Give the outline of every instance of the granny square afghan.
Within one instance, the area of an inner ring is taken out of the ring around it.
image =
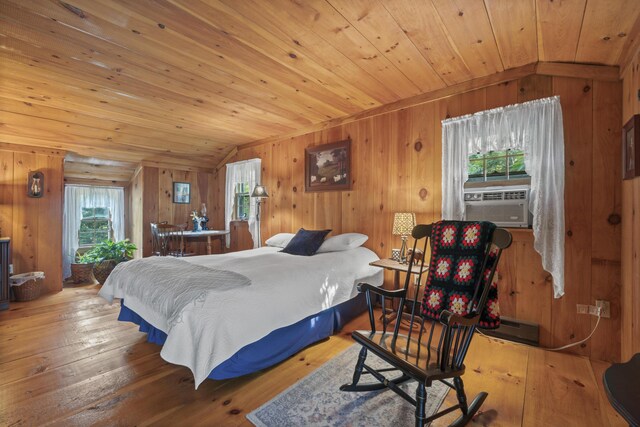
[[[496,247],[490,249],[484,271],[482,269],[487,250],[487,246],[496,227],[494,223],[484,222],[441,221],[433,225],[431,240],[432,255],[422,305],[422,315],[427,318],[438,320],[443,309],[462,316],[467,315],[472,309],[472,300],[477,286],[483,286],[478,292],[478,299],[488,281],[491,269],[496,260],[498,251]],[[479,326],[486,329],[496,329],[500,324],[500,318],[497,287],[497,274],[494,274],[484,310],[482,310]]]

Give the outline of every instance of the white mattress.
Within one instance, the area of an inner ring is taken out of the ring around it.
[[[276,329],[293,324],[309,316],[353,298],[357,293],[356,284],[363,281],[379,287],[383,281],[382,269],[368,265],[371,261],[378,260],[378,256],[368,249],[362,247],[346,251],[323,253],[309,257],[291,255],[279,252],[280,248],[265,247],[251,250],[219,255],[212,255],[182,258],[187,262],[206,267],[235,272],[245,276],[251,280],[251,284],[233,289],[223,288],[211,290],[203,300],[186,306],[181,313],[181,321],[170,326],[167,318],[142,298],[127,295],[125,290],[108,280],[102,288],[99,294],[111,302],[115,298],[124,298],[126,305],[155,327],[165,332],[168,336],[160,355],[169,362],[186,366],[192,370],[197,387],[215,367],[230,357],[243,347],[260,339]],[[139,282],[133,272],[127,276],[126,263],[119,277],[134,282]]]

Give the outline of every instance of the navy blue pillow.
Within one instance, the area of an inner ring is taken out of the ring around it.
[[[331,233],[331,230],[306,230],[301,228],[282,251],[289,254],[296,255],[310,256],[315,254],[322,244],[327,234]]]

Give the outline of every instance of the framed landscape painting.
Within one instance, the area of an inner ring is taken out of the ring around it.
[[[351,140],[345,140],[333,143],[318,146],[306,147],[305,152],[305,192],[328,191],[335,191],[350,190],[352,181],[351,170]]]
[[[173,203],[184,204],[190,204],[190,183],[184,182],[173,182]]]

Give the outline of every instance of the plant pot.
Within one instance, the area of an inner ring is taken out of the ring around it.
[[[71,269],[71,276],[72,280],[75,284],[84,283],[91,283],[95,280],[94,278],[93,271],[94,263],[87,263],[79,264],[73,263],[70,265]]]
[[[94,265],[93,269],[93,273],[97,281],[102,285],[105,283],[109,275],[113,270],[117,264],[115,260],[105,260],[101,262]]]

